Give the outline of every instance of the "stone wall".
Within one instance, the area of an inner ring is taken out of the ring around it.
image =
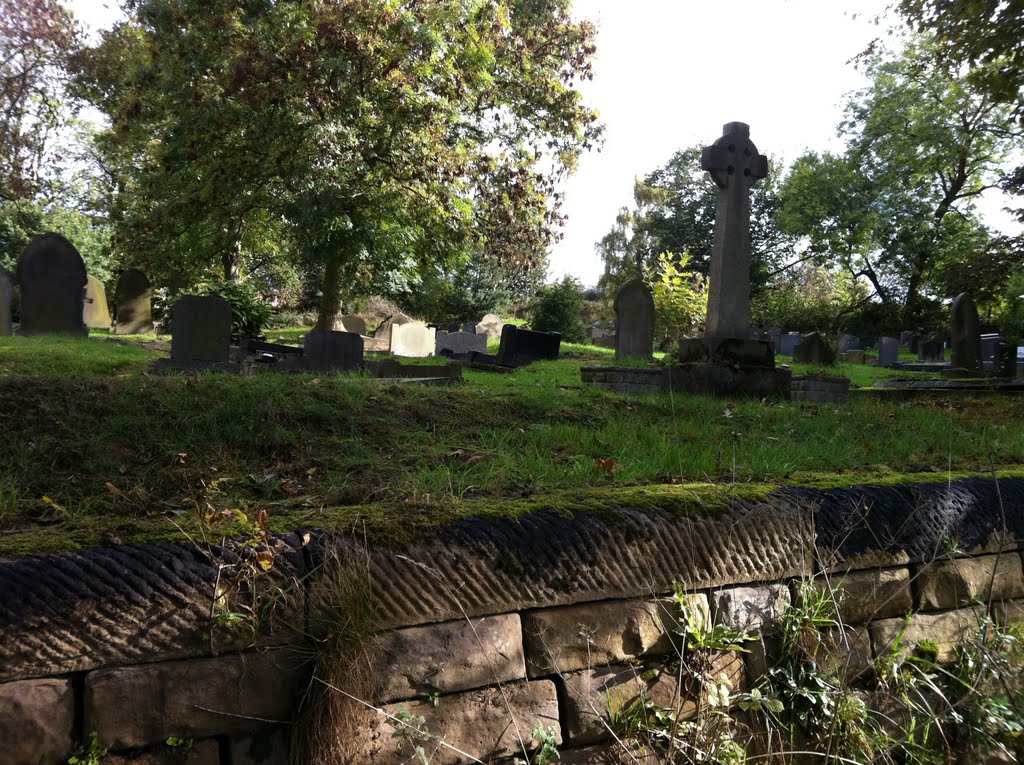
[[[897,640],[905,651],[927,638],[946,659],[988,608],[1001,623],[1024,620],[1024,479],[967,479],[950,483],[824,490],[786,490],[693,503],[696,487],[678,487],[678,505],[659,494],[655,505],[600,513],[542,511],[509,521],[463,520],[400,552],[370,548],[349,537],[300,532],[275,540],[273,571],[255,580],[242,576],[244,558],[223,547],[204,550],[185,545],[136,545],[0,562],[0,734],[5,742],[4,763],[62,763],[94,733],[112,764],[284,765],[297,744],[302,701],[346,691],[344,665],[324,647],[354,625],[353,612],[369,605],[373,622],[364,641],[372,667],[371,681],[357,685],[368,712],[342,746],[355,763],[410,762],[415,726],[426,730],[431,763],[490,761],[539,747],[538,726],[562,749],[561,763],[600,762],[610,748],[612,717],[643,694],[692,716],[696,709],[694,690],[657,668],[678,654],[680,619],[711,619],[762,638],[749,654],[717,653],[710,671],[739,690],[765,670],[765,654],[785,609],[811,586],[835,592],[840,619],[824,661],[855,677]],[[237,624],[227,617],[226,593],[251,607],[252,618]],[[339,690],[324,689],[324,671]]]

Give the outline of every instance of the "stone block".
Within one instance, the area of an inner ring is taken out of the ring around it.
[[[915,578],[915,584],[918,594],[918,608],[925,610],[942,610],[960,607],[979,600],[987,602],[1024,597],[1024,580],[1020,556],[1014,552],[973,558],[964,558],[935,561],[920,567]]]
[[[789,588],[784,584],[771,584],[758,587],[737,587],[720,590],[712,593],[713,615],[715,623],[725,625],[736,631],[752,635],[763,632],[774,633],[781,627],[781,620],[791,601]]]
[[[218,742],[211,740],[202,740],[194,743],[190,746],[175,747],[163,746],[153,750],[134,754],[108,754],[102,761],[102,765],[220,765],[220,755]]]
[[[290,736],[289,729],[284,727],[263,730],[250,736],[232,738],[230,745],[230,765],[290,765]]]
[[[966,639],[969,635],[978,633],[985,611],[983,607],[977,606],[940,613],[920,613],[913,616],[907,625],[900,641],[900,651],[905,654],[912,652],[919,641],[927,640],[934,642],[938,648],[938,661],[944,662],[954,658],[955,647]],[[876,621],[869,626],[874,657],[882,656],[889,651],[904,628],[904,618],[896,618]]]
[[[570,607],[548,609],[530,612],[523,615],[523,629],[527,668],[530,678],[616,663],[652,653],[668,653],[672,651],[671,632],[676,619],[671,603],[664,601],[616,600]],[[689,596],[692,606],[705,616],[708,612],[707,597],[701,594]]]
[[[390,631],[381,635],[377,646],[380,664],[375,668],[383,684],[377,695],[378,704],[422,696],[429,693],[461,691],[526,678],[521,625],[519,614],[507,614]]]
[[[1009,626],[1024,623],[1024,600],[996,602],[993,606],[993,615],[998,625],[1003,626]]]
[[[114,749],[141,747],[166,741],[167,737],[198,738],[256,730],[268,724],[289,722],[299,692],[305,685],[309,670],[294,654],[287,651],[274,651],[195,660],[166,662],[135,667],[102,669],[87,674],[85,690],[85,730],[96,731],[102,743]]]
[[[488,762],[498,758],[522,754],[520,739],[530,751],[538,749],[542,743],[531,735],[538,725],[553,729],[556,742],[562,742],[556,688],[551,680],[507,684],[500,688],[489,688],[441,697],[436,706],[427,702],[402,703],[385,706],[382,714],[366,724],[356,735],[362,749],[352,762],[371,762],[377,765],[387,765],[413,762],[415,745],[423,745],[431,765],[445,765],[473,761],[467,755]]]
[[[838,615],[845,625],[860,625],[877,619],[902,616],[910,612],[913,606],[910,584],[910,574],[907,568],[892,569],[870,569],[816,578],[813,586],[820,592],[831,592],[836,603]]]
[[[844,682],[851,682],[871,669],[873,660],[870,634],[867,627],[843,627],[823,630],[821,641],[814,657],[819,666]]]
[[[678,684],[678,676],[671,671],[645,670],[634,666],[616,665],[610,667],[586,669],[579,672],[565,674],[561,679],[565,689],[563,715],[566,739],[575,746],[597,743],[611,737],[610,722],[620,713],[642,699],[661,707],[674,708],[680,719],[687,719],[697,714],[697,700],[689,689]],[[707,674],[715,678],[725,674],[734,693],[744,687],[744,662],[737,654],[729,652],[716,655]]]
[[[0,736],[4,749],[3,762],[9,765],[57,765],[65,762],[73,748],[72,736],[75,713],[73,690],[69,678],[48,678],[36,680],[25,680],[0,684]]]

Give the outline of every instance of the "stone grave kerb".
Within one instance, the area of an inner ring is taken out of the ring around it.
[[[750,329],[750,198],[752,186],[768,175],[767,158],[759,153],[749,136],[749,126],[741,122],[729,122],[724,127],[722,136],[702,152],[701,167],[710,174],[718,188],[710,274],[707,318],[705,337],[748,338]]]

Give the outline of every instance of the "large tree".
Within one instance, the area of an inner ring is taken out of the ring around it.
[[[167,267],[192,275],[217,262],[225,278],[236,278],[252,238],[266,238],[265,228],[285,221],[291,248],[320,279],[320,325],[333,326],[345,287],[400,269],[472,254],[526,270],[541,259],[558,223],[556,184],[598,135],[595,114],[582,104],[576,81],[590,75],[593,27],[570,20],[568,0],[315,0],[131,0],[131,17],[80,60],[81,91],[109,115],[112,127],[100,140],[115,186],[116,231],[123,247],[163,252]]]

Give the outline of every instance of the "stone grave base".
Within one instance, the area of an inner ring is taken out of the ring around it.
[[[813,403],[842,403],[846,400],[851,382],[849,378],[839,376],[817,375],[800,375],[792,377],[791,394],[791,400]]]
[[[742,367],[774,367],[774,347],[770,341],[749,339],[714,337],[685,338],[680,343],[678,360],[682,364],[706,363],[728,365],[738,365]]]
[[[219,372],[237,374],[241,372],[242,368],[240,364],[233,362],[182,361],[171,359],[158,359],[155,368],[156,373],[160,375],[199,372]]]
[[[456,364],[446,365],[404,365],[391,359],[379,361],[365,361],[363,365],[365,372],[371,377],[379,379],[387,379],[409,381],[431,381],[444,384],[463,380],[463,371],[461,365]]]
[[[786,399],[790,397],[791,370],[756,366],[735,366],[720,364],[682,364],[677,366],[644,368],[624,366],[597,366],[581,368],[581,374],[583,383],[622,393],[643,393],[676,392],[703,395],[773,397]]]
[[[940,370],[940,375],[944,378],[969,380],[976,379],[982,380],[987,379],[993,379],[995,376],[993,372],[978,370],[969,370],[953,368]]]
[[[871,390],[872,393],[896,394],[902,397],[911,397],[915,395],[954,394],[974,395],[980,392],[991,392],[1013,394],[1024,393],[1024,380],[1008,381],[990,378],[983,380],[889,380],[876,382]]]

